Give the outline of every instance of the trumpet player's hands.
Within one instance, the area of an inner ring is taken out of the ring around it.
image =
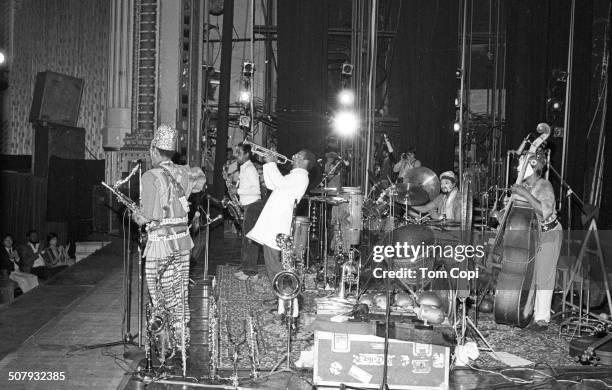
[[[278,158],[276,156],[268,154],[267,153],[264,157],[264,161],[267,163],[272,162],[276,163],[278,160]]]

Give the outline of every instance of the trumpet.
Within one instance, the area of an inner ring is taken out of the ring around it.
[[[294,163],[294,160],[287,157],[281,154],[270,149],[265,148],[259,145],[249,141],[245,140],[243,144],[251,146],[251,151],[255,154],[262,157],[268,156],[272,156],[277,158],[281,164],[285,164],[289,162]]]

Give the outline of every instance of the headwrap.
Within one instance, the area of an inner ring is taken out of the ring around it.
[[[446,179],[454,183],[458,182],[455,174],[453,171],[447,171],[440,174],[440,180],[442,180]]]
[[[156,147],[159,149],[169,151],[177,151],[178,135],[177,130],[166,124],[161,124],[157,129],[151,144],[151,147]]]

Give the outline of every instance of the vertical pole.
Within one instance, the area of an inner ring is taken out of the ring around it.
[[[370,55],[368,88],[367,121],[366,155],[366,163],[364,187],[364,193],[367,194],[369,185],[369,173],[372,157],[372,142],[374,127],[374,117],[376,90],[376,77],[377,27],[378,0],[372,0],[370,26]]]
[[[561,170],[561,183],[565,180],[566,174],[567,154],[570,119],[571,87],[572,83],[573,61],[574,31],[575,25],[575,16],[576,0],[572,0],[571,6],[570,25],[568,52],[567,67],[567,80],[566,85],[565,108],[564,118],[563,137],[562,159]],[[562,183],[559,188],[559,208],[561,208],[564,188]]]
[[[196,0],[192,3],[191,14],[190,61],[190,74],[189,81],[190,85],[189,94],[189,114],[187,160],[190,166],[201,167],[201,139],[202,117],[202,49],[204,36],[203,31],[204,28],[203,7],[204,0]]]
[[[461,65],[460,69],[461,73],[459,101],[459,139],[458,141],[459,145],[458,166],[459,180],[462,180],[463,174],[463,141],[464,119],[464,108],[465,82],[466,51],[467,49],[466,45],[467,25],[468,0],[463,0],[462,36],[461,39],[462,43],[461,56]]]
[[[224,8],[222,37],[219,98],[217,136],[214,169],[214,178],[213,187],[215,196],[221,198],[224,193],[224,182],[222,176],[222,170],[226,160],[226,153],[229,119],[229,105],[230,93],[231,71],[232,49],[233,20],[234,12],[234,0],[224,0]]]

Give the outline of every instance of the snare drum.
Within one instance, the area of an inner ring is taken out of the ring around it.
[[[389,204],[386,202],[379,203],[371,199],[367,199],[364,203],[362,214],[365,219],[380,218],[387,216],[389,212]]]
[[[309,234],[309,230],[311,223],[308,217],[300,216],[296,216],[295,221],[293,239],[294,254],[301,257],[302,254],[306,252],[308,242]]]

